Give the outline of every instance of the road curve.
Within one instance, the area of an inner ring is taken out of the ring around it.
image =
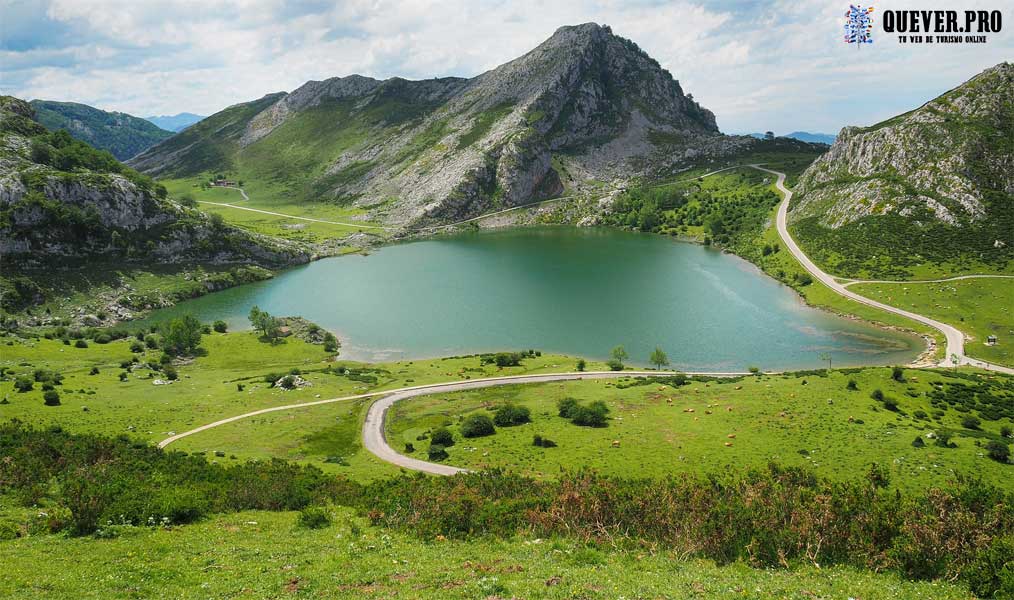
[[[786,174],[756,165],[749,165],[754,168],[777,176],[776,187],[783,195],[783,199],[778,208],[776,222],[778,232],[782,240],[799,263],[816,279],[840,295],[858,302],[911,319],[929,326],[943,333],[946,339],[946,355],[942,365],[953,366],[956,358],[957,365],[965,364],[981,368],[1010,374],[1014,374],[1014,369],[967,357],[964,353],[964,334],[955,327],[928,317],[870,299],[849,290],[832,276],[820,269],[800,248],[790,234],[787,227],[787,209],[793,194],[784,184]]]
[[[542,374],[519,375],[429,384],[280,406],[271,407],[245,413],[206,424],[188,431],[171,435],[158,443],[158,448],[164,448],[181,439],[216,427],[251,417],[274,412],[379,396],[385,396],[370,406],[365,419],[362,432],[364,447],[383,460],[402,467],[434,474],[448,475],[463,471],[459,468],[414,459],[400,454],[388,445],[384,433],[384,420],[388,409],[397,401],[413,397],[437,393],[447,393],[495,386],[570,380],[615,378],[635,376],[668,376],[677,373],[672,371],[595,371]],[[721,372],[704,373],[686,373],[692,375],[723,377],[741,376],[749,373]]]

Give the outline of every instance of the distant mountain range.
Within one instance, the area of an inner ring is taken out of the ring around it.
[[[154,124],[162,129],[174,132],[179,132],[196,123],[205,118],[204,116],[186,112],[182,112],[175,115],[151,116],[144,118],[148,121]]]
[[[157,143],[172,136],[173,132],[162,129],[144,119],[120,112],[109,112],[79,103],[34,100],[30,103],[34,111],[36,120],[50,130],[65,129],[75,138],[85,142],[94,147],[108,151],[119,160],[127,160]]]
[[[816,143],[830,145],[834,143],[836,136],[832,134],[815,133],[800,131],[796,131],[786,134],[779,134],[778,137],[783,137],[790,138],[810,143]],[[765,133],[749,133],[750,136],[760,139],[764,139]]]

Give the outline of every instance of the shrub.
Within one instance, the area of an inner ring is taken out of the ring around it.
[[[57,406],[61,405],[59,393],[54,390],[50,390],[43,393],[44,403],[47,406]]]
[[[145,347],[143,343],[138,341],[135,341],[130,344],[130,351],[133,353],[140,353],[144,351]]]
[[[88,348],[88,346],[87,342],[83,339],[77,339],[74,345],[77,348]]]
[[[884,399],[884,394],[881,389],[876,389],[871,392],[870,397],[875,400],[882,402]]]
[[[326,508],[318,506],[312,506],[304,509],[300,512],[297,522],[300,527],[311,529],[321,529],[331,526],[331,514]]]
[[[167,380],[172,381],[178,380],[178,373],[175,367],[168,365],[163,368],[163,371]]]
[[[857,383],[854,379],[850,379],[847,384],[846,389],[850,391],[857,391],[858,387]]]
[[[988,545],[980,546],[973,559],[964,571],[962,577],[968,584],[973,594],[978,597],[1004,599],[1014,598],[1014,534],[992,540]]]
[[[756,366],[752,366],[748,367],[748,372],[754,375],[758,375],[760,372],[760,368]]]
[[[492,420],[486,415],[477,414],[472,415],[465,419],[460,428],[463,437],[470,438],[482,437],[494,434],[495,430]]]
[[[126,381],[128,377],[128,373],[125,371],[121,372],[120,372],[118,376],[120,381]]]
[[[227,325],[224,321],[220,320],[216,320],[213,324],[213,330],[218,333],[225,333],[227,330]]]
[[[409,442],[405,444],[404,453],[409,454],[414,453],[415,449],[414,445],[410,442]]]
[[[1000,429],[1000,436],[1008,438],[1012,437],[1012,428],[1008,426],[1002,426]]]
[[[553,441],[538,434],[533,435],[533,446],[538,447],[546,448],[550,448],[557,447],[557,444]]]
[[[576,370],[580,372],[581,372],[585,371],[586,367],[586,361],[583,359],[579,359],[576,364]]]
[[[968,415],[963,417],[961,421],[962,427],[973,430],[978,430],[981,425],[980,419],[972,415]]]
[[[153,334],[149,334],[144,337],[144,342],[147,348],[152,349],[158,349],[160,344],[157,336]]]
[[[1004,463],[1008,462],[1010,455],[1010,450],[1007,444],[996,440],[991,440],[986,444],[987,455],[992,459]]]
[[[558,401],[557,405],[558,407],[558,415],[563,418],[570,419],[573,417],[573,411],[577,408],[579,404],[578,400],[570,397],[566,397]]]
[[[602,401],[595,401],[586,406],[579,406],[575,411],[571,420],[573,424],[581,426],[596,427],[605,427],[607,424],[607,417],[609,410]]]
[[[949,431],[941,431],[936,434],[936,440],[935,445],[940,446],[938,447],[953,448],[957,446],[951,441],[953,434]]]
[[[614,359],[610,359],[607,364],[611,371],[624,371],[624,366],[622,362],[618,360]]]
[[[445,427],[439,427],[433,431],[430,436],[431,444],[437,444],[446,447],[450,447],[454,445],[453,434]]]
[[[530,422],[530,411],[527,407],[507,404],[496,410],[493,420],[496,426],[506,427],[524,424]]]
[[[446,451],[445,447],[439,444],[433,444],[431,443],[428,449],[428,456],[429,460],[434,461],[440,461],[448,458],[450,456]]]
[[[913,412],[913,416],[918,419],[926,419],[928,418],[928,414],[924,411],[920,409]]]
[[[245,388],[245,384],[241,383],[237,383],[236,386],[237,393],[238,392],[243,392]]]
[[[897,412],[899,409],[898,401],[892,397],[884,397],[883,402],[884,408],[890,411]]]
[[[111,341],[111,337],[106,333],[102,333],[94,337],[94,341],[99,344],[107,344]]]
[[[903,368],[899,366],[892,367],[892,379],[898,382],[905,382],[904,376],[904,372]]]
[[[922,437],[920,436],[916,436],[912,443],[912,446],[917,448],[921,448],[925,447],[925,443]]]
[[[287,375],[281,378],[278,384],[281,388],[285,389],[290,390],[295,388],[295,379],[293,375]]]
[[[523,356],[519,353],[510,353],[502,352],[496,354],[494,358],[495,364],[499,367],[521,366]]]
[[[24,376],[20,376],[15,379],[14,385],[15,389],[19,392],[27,392],[32,390],[34,386],[34,380]]]

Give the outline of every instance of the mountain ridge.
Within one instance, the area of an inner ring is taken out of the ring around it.
[[[750,144],[751,140],[720,135],[714,115],[684,93],[678,81],[634,43],[612,33],[610,27],[590,23],[559,28],[554,35],[524,55],[470,79],[446,78],[412,81],[395,77],[383,81],[357,75],[308,82],[289,93],[281,92],[227,108],[134,158],[130,165],[158,177],[189,177],[223,171],[302,200],[323,200],[369,208],[372,219],[398,225],[446,222],[475,216],[489,210],[517,206],[558,195],[566,189],[630,178],[647,170],[726,154]]]
[[[177,133],[201,120],[206,116],[187,112],[181,112],[174,115],[168,115],[148,116],[143,118],[154,124],[162,129]]]

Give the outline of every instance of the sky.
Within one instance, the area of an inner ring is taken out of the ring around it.
[[[590,22],[610,25],[614,33],[633,40],[679,80],[684,90],[716,114],[720,128],[727,133],[805,131],[835,133],[844,125],[868,125],[913,108],[999,62],[1014,59],[1014,4],[1009,0],[896,0],[874,3],[874,44],[859,46],[842,41],[847,0],[704,0],[690,1],[464,0],[0,0],[0,92],[28,99],[71,101],[142,116],[191,112],[205,115],[273,92],[293,90],[306,81],[356,73],[379,78],[397,76],[413,79],[447,76],[472,77],[527,52],[562,26]],[[984,44],[938,45],[902,44],[881,29],[882,11],[907,9],[1001,10],[1005,26]]]

